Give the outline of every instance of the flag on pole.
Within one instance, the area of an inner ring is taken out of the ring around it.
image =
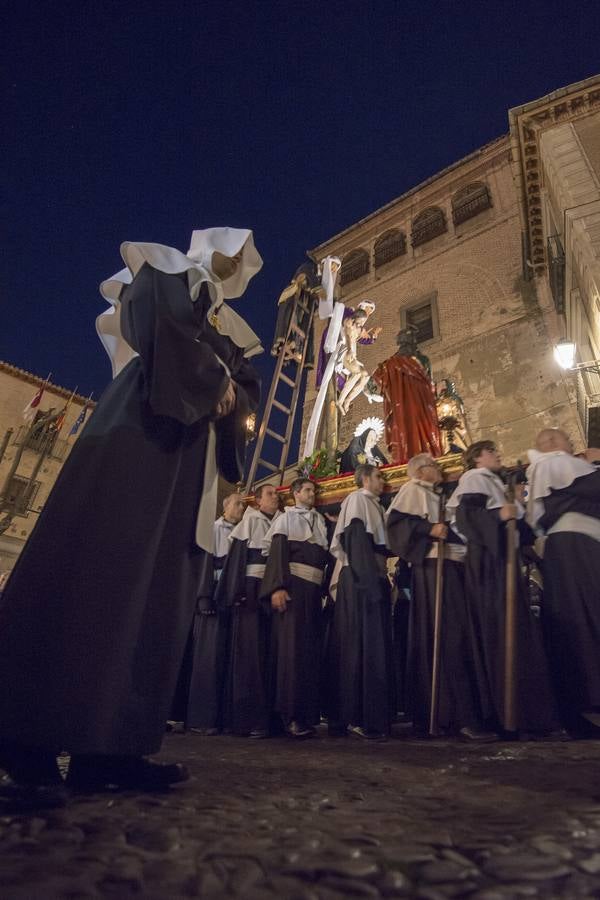
[[[88,409],[87,403],[82,409],[78,417],[75,421],[69,432],[69,436],[77,434],[78,430],[84,423]]]
[[[66,405],[59,414],[52,425],[52,430],[57,433],[60,431],[64,423],[67,409]]]
[[[35,395],[23,411],[23,419],[28,423],[32,422],[34,418],[41,401],[47,383],[47,379],[40,387]]]
[[[67,402],[61,411],[54,423],[53,428],[56,433],[60,432],[64,424],[66,414],[72,402],[74,396],[78,388],[75,388],[72,392]]]

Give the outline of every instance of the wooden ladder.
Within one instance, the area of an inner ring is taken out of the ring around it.
[[[265,477],[260,471],[264,470],[274,476],[273,480],[283,484],[307,352],[317,301],[313,295],[305,302],[306,293],[301,292],[298,297],[294,299],[289,323],[283,344],[281,346],[269,391],[246,484],[246,490],[250,493],[256,480]],[[265,442],[268,437],[273,440],[271,459],[266,459]],[[294,339],[297,347],[299,337],[302,341],[302,352],[290,351],[289,342]],[[279,424],[275,424],[274,419],[278,419]],[[283,372],[285,366],[288,372]]]

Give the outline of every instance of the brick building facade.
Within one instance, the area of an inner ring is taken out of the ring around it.
[[[570,297],[570,312],[556,303],[548,254],[536,255],[539,218],[544,249],[554,227],[543,204],[532,207],[530,152],[523,155],[518,130],[529,107],[546,107],[552,102],[547,98],[508,113],[512,132],[471,154],[314,249],[310,254],[317,261],[331,253],[341,257],[340,297],[350,307],[367,298],[378,306],[368,325],[383,327],[377,343],[360,349],[360,357],[370,371],[396,351],[395,338],[399,328],[411,321],[420,329],[420,348],[431,360],[434,380],[453,379],[464,400],[473,440],[489,436],[496,440],[508,463],[523,457],[540,427],[557,425],[569,431],[578,447],[587,441],[588,413],[583,415],[577,380],[557,366],[553,356],[553,345],[574,326],[579,298]],[[570,176],[562,162],[563,141],[576,135],[579,160],[590,180],[600,172],[600,133],[599,120],[600,78],[559,91],[563,104],[566,97],[586,97],[585,102],[567,105],[566,121],[553,116],[537,140],[542,160],[538,174],[550,199],[553,178],[563,186]],[[340,425],[339,446],[346,446],[359,419],[382,412],[381,404],[369,405],[361,395]],[[590,279],[589,264],[600,244],[600,211],[587,212],[587,268],[577,277]],[[596,302],[596,325],[585,333],[596,337],[588,350],[597,359],[600,342],[600,279],[586,293]],[[314,375],[309,376],[303,411],[303,439],[316,395]],[[566,278],[575,278],[577,250],[573,250]],[[567,197],[564,189],[559,209],[566,208]],[[317,324],[317,340],[324,325]]]

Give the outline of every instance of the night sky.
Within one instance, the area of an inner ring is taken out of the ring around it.
[[[155,241],[187,250],[192,228],[226,225],[252,228],[265,265],[237,306],[270,349],[277,297],[309,249],[509,129],[506,110],[593,74],[600,69],[600,6],[596,0],[577,2],[441,2],[264,0],[130,3],[81,0],[57,2],[15,2],[3,40],[4,97],[2,121],[5,147],[1,291],[0,358],[69,388],[98,398],[110,377],[109,362],[95,334],[94,318],[104,307],[97,284],[123,266],[118,251],[121,240]],[[272,372],[272,358],[265,354],[258,366],[267,380]]]

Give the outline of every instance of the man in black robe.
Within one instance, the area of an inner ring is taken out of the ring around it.
[[[524,520],[524,509],[519,500],[507,503],[504,483],[500,477],[501,457],[492,441],[484,440],[470,445],[465,454],[467,468],[448,504],[454,515],[453,526],[467,542],[467,553],[465,559],[465,588],[478,704],[482,725],[491,731],[500,732],[504,727],[506,573],[507,539],[507,521],[516,518],[518,542],[521,548],[534,544],[535,536]],[[520,568],[517,564],[516,580],[517,600],[516,661],[517,730],[522,733],[550,733],[558,727],[558,719],[538,620],[533,617]]]
[[[544,429],[536,439],[536,451],[530,451],[528,519],[533,527],[546,535],[543,560],[543,578],[544,582],[542,618],[546,643],[562,723],[573,736],[598,736],[598,714],[600,710],[600,471],[592,462],[600,459],[600,450],[590,449],[580,458],[574,456],[569,436],[557,429]]]
[[[193,233],[189,256],[162,245],[124,243],[120,249],[128,268],[109,282],[117,293],[113,300],[121,330],[116,338],[129,347],[129,360],[108,387],[71,452],[3,593],[0,615],[0,761],[13,780],[6,790],[29,792],[41,803],[43,794],[60,802],[61,782],[55,755],[66,749],[72,754],[68,782],[73,789],[95,789],[110,785],[147,789],[186,779],[183,766],[161,766],[144,758],[159,751],[196,600],[202,547],[214,519],[216,463],[227,480],[238,480],[245,449],[245,417],[258,405],[258,378],[245,356],[256,349],[256,336],[222,299],[239,296],[262,263],[248,231],[223,228]]]
[[[325,521],[314,508],[315,488],[311,480],[300,477],[292,483],[291,490],[295,503],[294,507],[287,507],[271,526],[265,537],[263,554],[268,557],[259,596],[270,600],[273,611],[271,663],[273,710],[282,720],[286,733],[291,737],[298,739],[314,736],[314,727],[320,722],[320,660],[323,622],[322,611],[323,582],[328,556],[328,544]]]
[[[383,475],[374,465],[364,464],[357,467],[355,474],[357,489],[343,500],[331,546],[331,553],[336,559],[331,590],[336,595],[327,653],[327,668],[330,687],[326,713],[332,730],[347,728],[350,733],[362,738],[383,740],[389,735],[395,707],[393,694],[394,680],[392,649],[391,588],[387,573],[387,559],[390,554],[387,548],[384,515],[379,499],[384,487]]]
[[[231,531],[229,539],[231,547],[216,589],[215,604],[220,612],[231,616],[231,629],[226,670],[224,681],[223,727],[226,732],[256,738],[267,737],[269,728],[269,714],[267,669],[270,620],[270,606],[259,602],[259,590],[265,571],[265,559],[262,552],[264,539],[272,523],[279,514],[279,499],[275,486],[263,483],[256,489],[255,498],[258,508],[248,507],[240,523]]]
[[[408,691],[408,712],[416,732],[427,733],[430,725],[437,560],[440,539],[444,541],[443,588],[439,687],[437,724],[442,732],[448,734],[458,733],[467,740],[494,740],[497,736],[480,728],[472,671],[467,612],[464,591],[464,558],[467,550],[464,542],[448,524],[440,519],[442,470],[429,454],[420,454],[410,459],[407,467],[408,481],[400,488],[387,513],[388,542],[392,551],[411,565],[411,595],[407,669]]]
[[[216,590],[231,546],[230,537],[236,525],[241,521],[244,510],[244,503],[240,493],[234,492],[223,499],[223,513],[215,522],[213,528],[213,553],[206,556],[200,581],[200,588],[193,628],[191,660],[185,717],[185,726],[193,732],[206,736],[217,735],[222,728],[223,701],[226,664],[231,625],[229,608],[216,605]]]

